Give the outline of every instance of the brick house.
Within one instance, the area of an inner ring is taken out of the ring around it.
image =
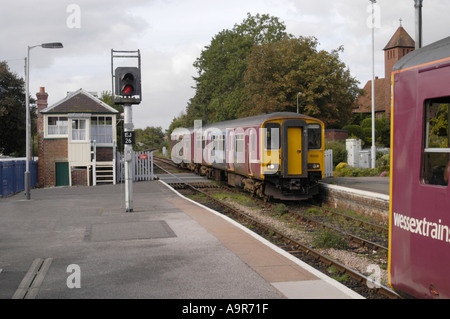
[[[37,94],[38,115],[37,119],[38,147],[38,173],[39,179],[38,183],[40,187],[63,186],[83,186],[96,185],[100,183],[115,183],[115,154],[117,110],[106,104],[92,94],[81,89],[75,92],[69,93],[64,99],[49,107],[47,103],[48,95],[42,86]]]
[[[410,52],[415,51],[415,41],[410,36],[404,28],[400,26],[383,50],[384,50],[385,60],[385,78],[381,78],[375,77],[375,110],[376,118],[382,118],[384,115],[386,119],[390,119],[391,107],[391,77],[393,66],[402,58]],[[353,114],[364,113],[372,113],[372,82],[371,80],[366,83],[363,90],[367,93],[359,96],[356,101],[357,108],[353,110]]]

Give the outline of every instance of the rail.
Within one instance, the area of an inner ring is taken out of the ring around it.
[[[276,239],[278,246],[283,248],[289,253],[295,256],[300,253],[309,257],[316,261],[324,264],[328,267],[333,265],[342,275],[346,274],[355,280],[361,289],[366,289],[370,290],[369,294],[373,293],[393,299],[399,299],[401,297],[391,289],[380,284],[371,289],[367,288],[367,283],[373,282],[371,279],[360,273],[329,257],[322,254],[313,248],[303,244],[292,238],[267,225],[228,204],[221,200],[215,198],[209,194],[172,174],[160,166],[155,164],[157,166],[162,170],[178,179],[177,185],[183,184],[188,188],[204,196],[210,200],[223,207],[230,213],[239,218],[241,222],[243,218],[250,227],[255,231],[257,228],[259,234],[265,236],[269,236],[273,239]]]

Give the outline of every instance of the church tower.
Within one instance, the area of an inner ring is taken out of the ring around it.
[[[390,40],[383,50],[385,53],[385,78],[380,78],[376,77],[375,82],[375,110],[377,118],[382,118],[383,114],[388,120],[391,115],[391,76],[394,65],[402,58],[410,52],[415,50],[415,42],[401,25],[400,26]],[[366,84],[364,88],[365,94],[359,96],[356,101],[356,108],[354,109],[354,113],[370,114],[372,107],[372,82],[370,79]]]
[[[391,108],[390,104],[391,98],[391,76],[394,65],[401,59],[410,52],[415,50],[415,42],[406,31],[400,23],[400,26],[395,33],[384,49],[385,53],[385,91],[386,107],[385,112],[386,118],[390,118]]]
[[[398,61],[410,52],[415,50],[415,42],[401,25],[383,50],[385,51],[385,78],[390,80],[393,67]]]

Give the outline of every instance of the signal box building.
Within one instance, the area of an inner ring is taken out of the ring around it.
[[[66,98],[49,107],[47,103],[48,95],[42,86],[37,96],[38,114],[37,118],[39,187],[64,186],[83,186],[96,185],[100,183],[115,183],[115,163],[116,125],[118,111],[100,100],[92,94],[82,89],[68,94]]]

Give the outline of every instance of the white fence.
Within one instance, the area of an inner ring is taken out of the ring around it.
[[[333,163],[333,150],[330,149],[325,151],[325,178],[328,177],[332,177],[333,175],[333,168],[334,170]]]
[[[133,177],[133,181],[149,181],[154,179],[153,162],[153,152],[134,152],[132,159]],[[117,182],[125,181],[124,158],[123,154],[117,153]]]

